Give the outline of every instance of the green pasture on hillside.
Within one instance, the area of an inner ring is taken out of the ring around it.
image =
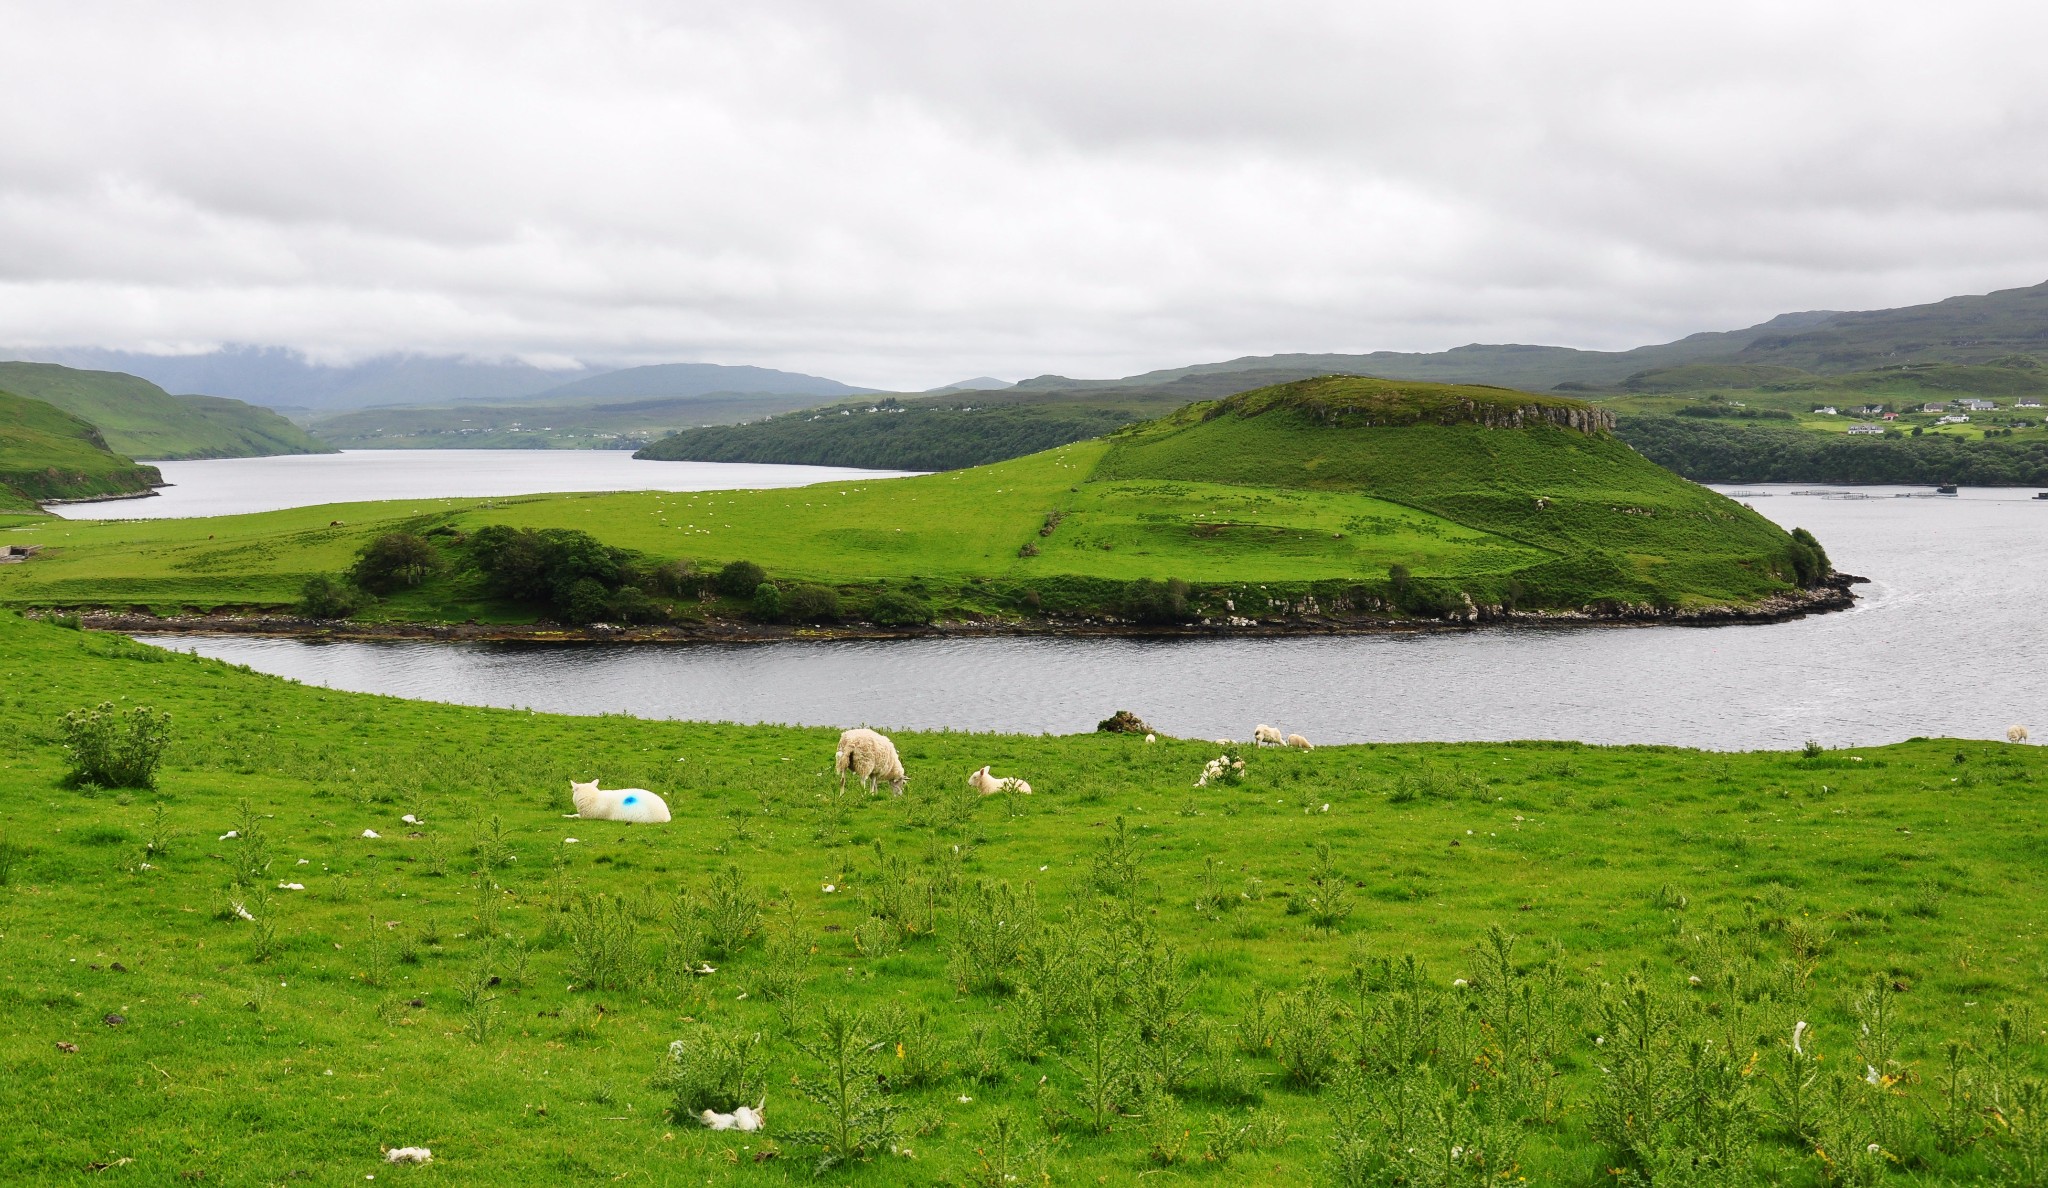
[[[1743,754],[1557,743],[1353,746],[1246,752],[1242,783],[1194,787],[1214,743],[1138,737],[899,733],[909,794],[835,795],[832,730],[544,716],[303,688],[212,661],[0,615],[0,1021],[0,1178],[11,1183],[809,1183],[832,1114],[804,1095],[828,1081],[814,1041],[833,1010],[860,1014],[850,1076],[891,1119],[825,1181],[862,1184],[1197,1183],[2017,1183],[2010,1169],[2048,1150],[2048,1111],[2041,1100],[2048,765],[2036,748],[1938,739],[1847,750]],[[99,701],[169,712],[173,739],[155,790],[70,786],[59,717]],[[716,1134],[670,1114],[679,1085],[658,1079],[672,1040],[694,1051],[755,1036],[768,1131]],[[676,814],[666,827],[565,820],[571,778],[658,791]],[[1032,797],[977,797],[963,780],[982,763],[1033,782]],[[431,1166],[388,1167],[382,1148],[430,1146]]]
[[[157,469],[112,452],[92,425],[47,403],[0,391],[0,510],[34,511],[37,500],[90,498],[96,496],[142,493],[162,479]]]
[[[776,581],[812,581],[855,591],[913,583],[945,608],[1013,615],[1067,583],[1091,583],[1112,592],[1133,579],[1180,579],[1210,589],[1287,583],[1297,599],[1315,582],[1372,592],[1397,564],[1489,603],[1521,594],[1525,605],[1576,606],[1602,600],[1687,606],[1740,604],[1794,589],[1791,538],[1758,514],[1656,467],[1610,436],[1546,425],[1491,429],[1472,424],[1333,424],[1287,399],[1331,400],[1331,380],[1269,390],[1256,406],[1227,402],[1012,461],[910,479],[853,481],[790,490],[542,496],[512,499],[395,501],[202,520],[40,525],[9,537],[50,546],[48,556],[0,577],[0,598],[17,605],[268,606],[292,602],[309,576],[342,572],[369,539],[399,529],[447,541],[452,572],[371,612],[384,617],[507,619],[520,609],[493,604],[453,543],[482,525],[576,529],[657,562],[686,558],[705,571],[739,558],[761,564]],[[1432,419],[1479,401],[1521,407],[1522,393],[1342,379],[1333,390],[1373,401],[1420,402]],[[1526,399],[1570,413],[1575,401]],[[1090,593],[1073,604],[1092,611],[1105,594]]]
[[[144,459],[221,458],[332,451],[271,410],[236,400],[200,395],[171,395],[148,381],[124,373],[84,370],[43,363],[0,362],[0,388],[53,405],[95,426],[114,451]]]

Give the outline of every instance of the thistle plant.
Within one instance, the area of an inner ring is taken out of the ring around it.
[[[670,1095],[670,1116],[677,1121],[692,1121],[705,1109],[730,1113],[737,1105],[756,1105],[765,1098],[769,1048],[761,1032],[742,1029],[722,1029],[699,1023],[671,1042],[651,1086]]]
[[[796,1079],[797,1091],[823,1111],[823,1124],[819,1129],[788,1132],[783,1136],[788,1143],[819,1148],[814,1173],[821,1174],[850,1161],[869,1158],[887,1149],[895,1133],[895,1107],[880,1090],[874,1053],[880,1045],[869,1037],[865,1016],[834,1003],[821,1008],[815,1032],[795,1038],[794,1045],[818,1066],[817,1073]]]
[[[700,902],[708,941],[718,956],[730,958],[748,945],[761,929],[762,902],[737,865],[729,865],[712,877]]]

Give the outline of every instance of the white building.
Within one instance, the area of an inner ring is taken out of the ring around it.
[[[1822,406],[1814,409],[1814,415],[1839,415],[1837,408],[1834,406]]]
[[[1883,426],[1876,424],[1860,423],[1849,426],[1846,432],[1851,435],[1882,435],[1885,431]]]
[[[1967,423],[1971,420],[1967,414],[1952,414],[1938,418],[1935,424],[1939,425]]]
[[[1957,402],[1959,407],[1970,411],[1992,411],[1996,409],[1997,405],[1993,401],[1978,399],[1964,399]]]

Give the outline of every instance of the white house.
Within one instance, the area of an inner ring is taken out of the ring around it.
[[[1930,402],[1922,404],[1921,408],[1923,412],[1934,413],[1944,412],[1948,406],[1944,403],[1940,402]]]
[[[2021,408],[2038,408],[2042,407],[2040,399],[2029,397],[2025,397],[2016,401],[2016,407]]]
[[[1837,408],[1834,406],[1822,406],[1813,410],[1815,415],[1839,415]]]
[[[1860,423],[1849,426],[1846,432],[1851,435],[1882,435],[1885,431],[1883,426],[1876,424]]]
[[[1971,420],[1967,414],[1950,414],[1937,419],[1936,425],[1967,423]]]
[[[1992,411],[1996,409],[1997,405],[1993,401],[1978,399],[1964,399],[1957,402],[1960,408],[1971,411]]]

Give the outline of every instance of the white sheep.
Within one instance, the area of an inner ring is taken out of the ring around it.
[[[420,1147],[399,1147],[386,1151],[385,1162],[395,1164],[424,1164],[432,1161],[432,1154],[430,1148]]]
[[[1253,740],[1254,746],[1268,745],[1281,746],[1287,745],[1285,737],[1277,728],[1262,723],[1255,727]]]
[[[572,797],[579,818],[591,820],[609,820],[633,823],[668,823],[671,819],[669,808],[660,796],[643,789],[625,789],[601,790],[595,778],[587,783],[571,781]]]
[[[2007,737],[2010,742],[2017,743],[2026,742],[2029,738],[2029,731],[2024,725],[2014,724],[2007,729]]]
[[[1032,787],[1028,782],[1017,778],[1000,778],[992,776],[990,766],[985,766],[969,776],[967,782],[984,796],[1002,792],[1011,792],[1027,795],[1032,794]]]
[[[901,795],[908,780],[894,744],[886,737],[868,728],[856,728],[841,733],[835,757],[835,770],[839,777],[840,791],[844,792],[847,772],[852,771],[864,788],[872,792],[883,782],[889,783],[894,794]]]
[[[737,1130],[751,1132],[765,1129],[765,1095],[755,1107],[739,1106],[731,1113],[721,1113],[708,1109],[701,1112],[700,1119],[705,1127],[714,1130]]]
[[[1297,733],[1289,733],[1285,739],[1285,745],[1289,747],[1307,751],[1314,749],[1313,745],[1303,736]]]

